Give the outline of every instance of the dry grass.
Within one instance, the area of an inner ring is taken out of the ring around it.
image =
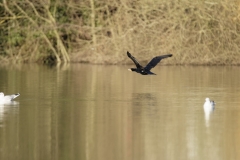
[[[174,64],[213,65],[240,65],[239,50],[240,44],[240,14],[240,5],[236,2],[222,1],[218,2],[202,1],[198,1],[194,2],[185,0],[173,2],[166,1],[147,1],[141,0],[131,4],[126,1],[121,1],[113,6],[107,8],[108,14],[111,12],[109,8],[117,7],[117,11],[103,18],[101,22],[103,24],[96,33],[97,41],[95,47],[91,46],[87,46],[83,51],[78,51],[72,56],[72,60],[77,61],[83,61],[97,63],[125,63],[129,62],[126,56],[127,49],[140,59],[149,60],[150,57],[157,55],[168,53],[173,53],[174,57],[162,62],[166,64]]]
[[[100,0],[96,1],[90,0],[91,1],[73,2],[73,1],[63,4],[59,1],[52,5],[54,10],[45,6],[42,12],[38,8],[44,7],[43,3],[31,3],[35,6],[36,12],[32,8],[32,13],[25,14],[19,9],[13,14],[24,16],[28,27],[16,20],[20,30],[24,33],[24,39],[17,47],[13,45],[8,47],[6,51],[8,55],[15,55],[22,57],[23,61],[42,61],[46,57],[53,57],[53,61],[59,57],[59,61],[65,61],[69,55],[71,62],[84,62],[104,64],[112,64],[131,63],[126,55],[126,51],[130,51],[135,56],[144,61],[147,61],[154,56],[169,53],[175,54],[172,58],[167,59],[162,62],[163,64],[198,65],[240,65],[240,2],[231,0],[213,1],[194,1],[184,0],[180,1],[156,0],[136,0],[131,2],[124,0],[110,0],[106,1]],[[14,3],[8,5],[13,11],[16,6]],[[65,15],[69,17],[64,20],[58,17]],[[62,11],[63,7],[67,11]],[[25,0],[27,5],[29,1]],[[29,18],[33,19],[33,23]]]

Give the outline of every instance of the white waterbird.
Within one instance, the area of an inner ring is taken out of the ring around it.
[[[10,95],[4,95],[4,93],[2,92],[0,92],[0,104],[3,104],[8,103],[12,101],[14,101],[12,100],[16,98],[17,97],[21,95],[18,93]]]

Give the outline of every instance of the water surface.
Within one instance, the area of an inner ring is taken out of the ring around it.
[[[130,66],[111,66],[80,64],[69,64],[56,67],[51,67],[34,65],[4,66],[0,67],[0,91],[9,94],[18,92],[22,95],[15,100],[20,104],[8,106],[0,105],[0,159],[18,160],[80,160],[157,160],[161,159],[172,160],[196,160],[209,159],[213,160],[240,159],[240,97],[240,82],[239,67],[225,67],[221,66],[213,67],[158,66],[152,70],[158,76],[144,76],[127,71]],[[216,101],[216,110],[211,114],[204,114],[203,105],[206,96]]]

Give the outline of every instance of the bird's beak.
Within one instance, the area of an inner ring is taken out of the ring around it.
[[[127,70],[131,71],[133,70],[129,69]]]

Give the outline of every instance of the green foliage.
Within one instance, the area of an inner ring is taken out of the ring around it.
[[[58,23],[60,24],[69,23],[71,22],[70,17],[69,19],[68,8],[66,6],[62,5],[57,5],[53,4],[52,6],[51,4],[49,11],[50,9],[50,11],[54,16],[54,17],[57,22]]]
[[[17,32],[9,32],[8,37],[8,45],[12,47],[19,47],[24,44],[26,36],[24,36],[24,33],[16,31]]]

